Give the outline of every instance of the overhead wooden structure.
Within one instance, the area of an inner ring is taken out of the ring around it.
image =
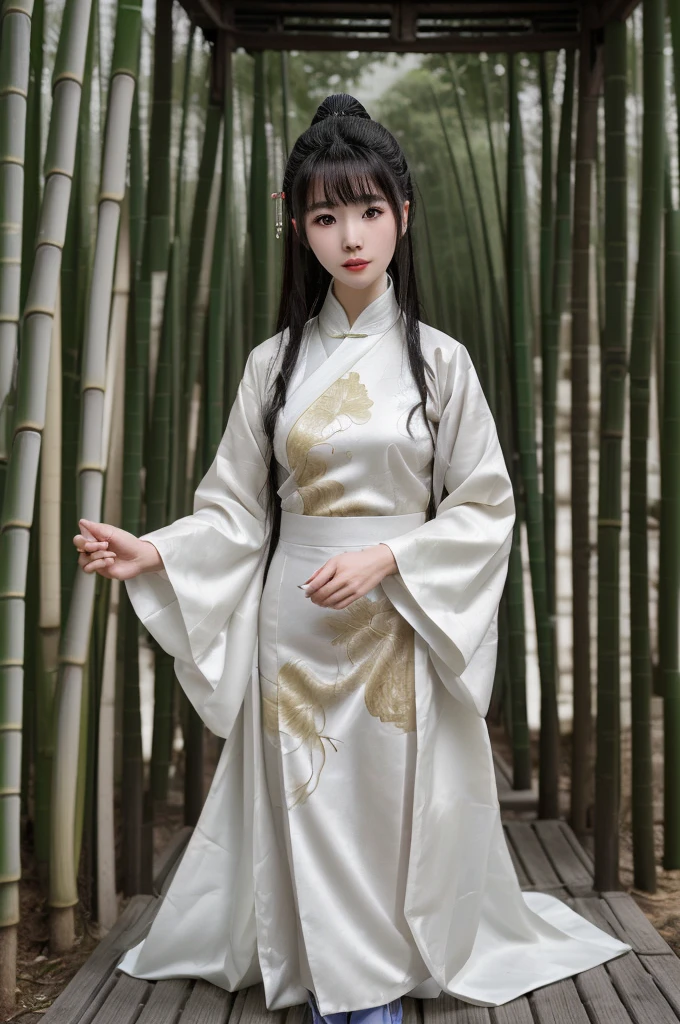
[[[456,0],[277,0],[180,0],[189,16],[209,37],[224,33],[230,37],[232,46],[253,50],[422,52],[524,52],[575,48],[580,44],[583,25],[597,30],[609,21],[627,18],[639,0]]]

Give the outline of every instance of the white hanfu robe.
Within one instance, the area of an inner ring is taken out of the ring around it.
[[[443,991],[474,1004],[494,1006],[631,950],[550,895],[521,891],[504,839],[486,722],[496,663],[498,605],[504,584],[515,513],[512,490],[489,409],[466,348],[442,332],[420,324],[422,353],[435,373],[428,385],[427,413],[435,444],[418,409],[406,429],[407,414],[420,399],[409,368],[403,325],[390,276],[385,291],[350,325],[330,286],[319,315],[308,322],[273,446],[282,508],[280,536],[263,586],[269,531],[265,518],[268,447],[261,420],[272,370],[282,356],[277,335],[252,350],[216,458],[196,491],[193,514],[145,536],[157,546],[166,569],[127,581],[130,600],[146,628],[174,658],[177,677],[205,724],[226,740],[201,817],[147,937],[126,953],[118,966],[138,978],[201,977],[232,991],[262,980],[268,1007],[273,1010],[304,1002],[312,990],[322,1014],[377,1006],[404,994],[431,998]],[[399,571],[341,611],[314,605],[297,586],[333,555],[383,542],[391,548]],[[425,522],[432,471],[437,517]]]

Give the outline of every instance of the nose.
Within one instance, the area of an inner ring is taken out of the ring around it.
[[[344,234],[343,247],[350,255],[354,255],[354,250],[360,250],[362,247],[362,239],[361,222],[350,216],[347,219],[344,226]]]

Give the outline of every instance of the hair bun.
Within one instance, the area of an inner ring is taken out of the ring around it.
[[[362,104],[355,98],[350,95],[341,93],[328,96],[319,106],[311,122],[311,126],[326,118],[333,116],[347,116],[360,117],[366,119],[371,120],[370,116]]]

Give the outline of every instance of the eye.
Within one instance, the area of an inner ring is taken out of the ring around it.
[[[379,215],[382,215],[383,211],[379,208],[375,207],[372,207],[365,211],[365,215],[369,213],[373,212]],[[377,217],[371,217],[367,219],[377,219]]]
[[[329,214],[325,214],[315,218],[314,223],[320,223],[326,219],[331,219],[329,220],[334,221],[334,217]],[[330,226],[324,223],[322,226]]]

